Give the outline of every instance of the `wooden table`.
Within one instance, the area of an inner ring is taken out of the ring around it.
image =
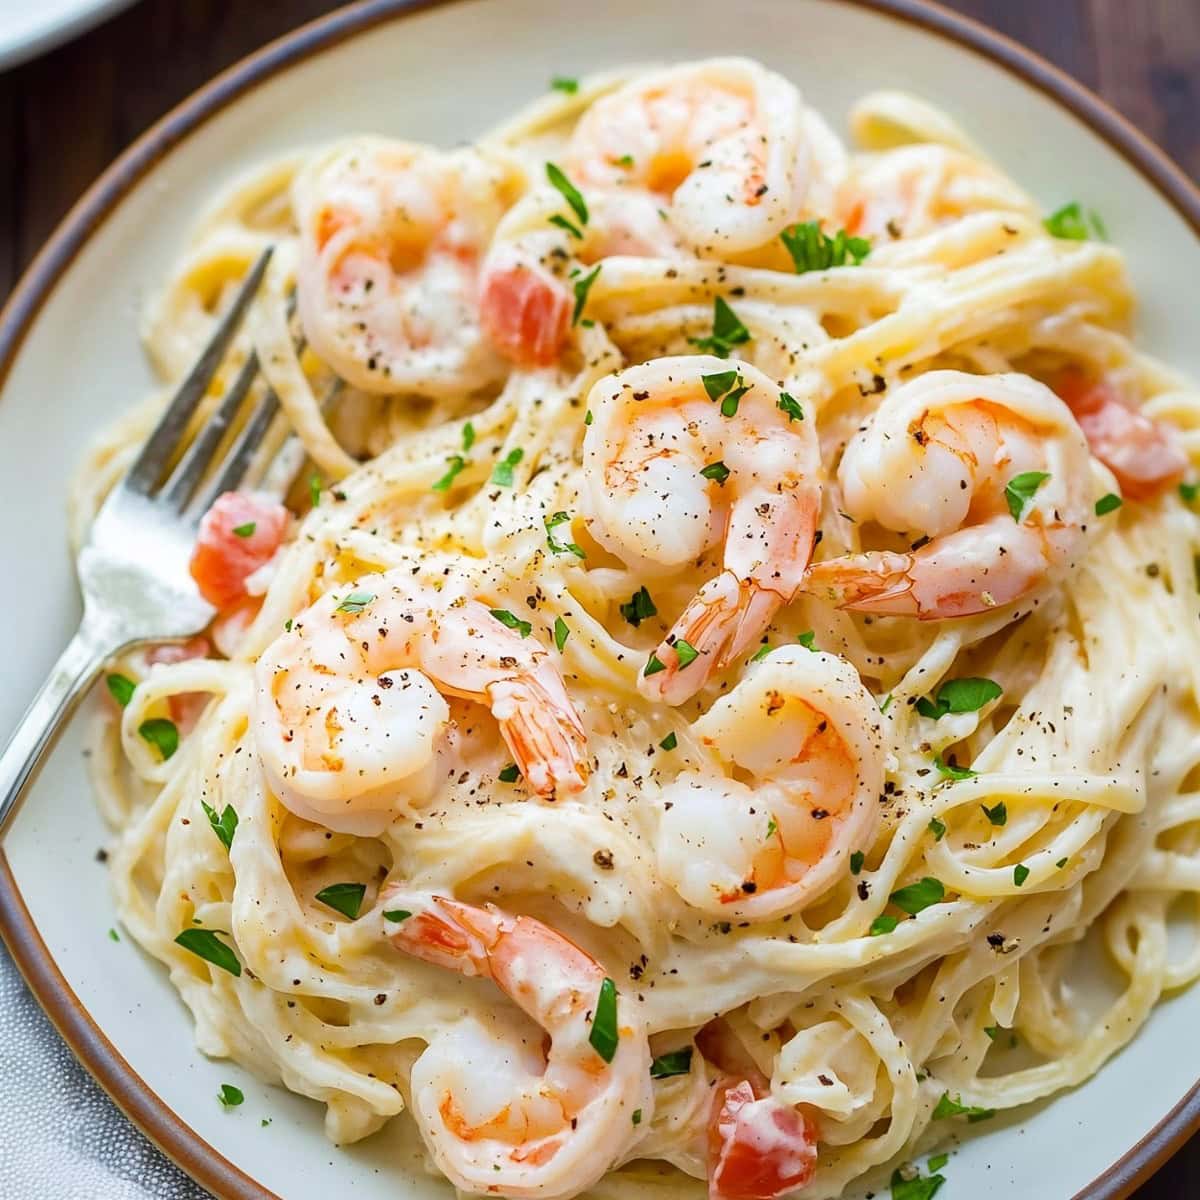
[[[77,196],[126,145],[159,116],[219,71],[265,42],[336,6],[322,0],[142,0],[113,20],[39,60],[0,75],[0,298],[6,296],[17,276]],[[990,24],[1046,56],[1106,98],[1162,146],[1195,178],[1200,176],[1200,0],[949,0],[949,6]],[[1198,1136],[1150,1183],[1136,1193],[1136,1200],[1177,1200],[1200,1196],[1200,1140]]]

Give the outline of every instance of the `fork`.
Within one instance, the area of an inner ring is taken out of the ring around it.
[[[200,519],[219,495],[238,486],[280,405],[269,386],[219,461],[216,454],[258,375],[259,361],[253,350],[208,420],[185,449],[187,427],[221,364],[266,271],[273,250],[268,245],[252,267],[233,302],[146,441],[124,479],[114,487],[97,513],[76,565],[83,601],[82,621],[0,756],[0,836],[11,822],[30,779],[64,723],[97,678],[107,660],[138,641],[179,641],[204,630],[216,609],[201,597],[187,569]],[[179,455],[178,461],[164,481],[167,466]]]

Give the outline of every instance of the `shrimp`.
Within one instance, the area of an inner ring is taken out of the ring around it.
[[[412,1108],[421,1133],[439,1169],[465,1192],[565,1200],[589,1188],[623,1157],[654,1109],[648,1034],[636,1003],[615,990],[602,965],[564,936],[531,916],[513,916],[490,904],[482,907],[393,885],[383,891],[382,908],[410,913],[390,937],[398,950],[464,975],[490,979],[545,1031],[548,1047],[497,1035],[477,1024],[461,1024],[433,1039],[414,1065],[411,1077]]]
[[[508,168],[469,148],[448,153],[418,145],[365,136],[336,146],[314,160],[296,180],[292,197],[301,233],[297,304],[304,332],[315,352],[350,383],[368,392],[410,392],[442,397],[481,387],[502,377],[505,367],[482,332],[477,294],[480,263],[495,227],[513,197]]]
[[[1179,483],[1188,465],[1187,456],[1164,426],[1141,413],[1107,380],[1090,378],[1077,368],[1063,373],[1054,383],[1054,389],[1068,406],[1078,422],[1093,454],[1113,472],[1125,497],[1135,500],[1149,500]]]
[[[794,398],[782,393],[756,368],[706,355],[662,358],[603,378],[593,386],[587,404],[594,417],[585,435],[583,469],[593,537],[629,564],[648,570],[683,568],[712,546],[723,543],[723,571],[703,585],[649,661],[637,684],[644,696],[673,704],[682,703],[755,641],[781,606],[791,601],[801,584],[811,554],[819,509],[819,452],[813,419]]]
[[[840,192],[837,204],[838,219],[850,234],[875,239],[921,236],[973,212],[1007,212],[1035,216],[1034,203],[1009,180],[988,163],[957,149],[933,143],[907,146],[859,159]]]
[[[845,875],[845,861],[854,850],[868,848],[874,835],[884,772],[882,729],[877,707],[852,666],[839,657],[793,645],[778,648],[750,668],[739,684],[692,724],[692,732],[730,774],[695,769],[681,772],[662,790],[663,811],[657,835],[657,859],[661,875],[686,902],[704,911],[734,919],[769,919],[798,910]],[[755,777],[749,785],[733,777],[732,768],[741,768]]]
[[[297,815],[345,833],[379,832],[389,823],[403,797],[422,802],[432,793],[450,719],[443,693],[488,705],[528,787],[546,800],[581,792],[588,774],[585,730],[549,652],[527,629],[507,628],[485,605],[450,585],[440,592],[414,578],[410,568],[399,568],[365,577],[318,600],[266,649],[257,663],[254,720],[258,751],[268,782],[282,803]]]
[[[694,257],[660,216],[657,201],[639,192],[597,193],[587,199],[589,220],[582,224],[557,190],[547,187],[533,191],[508,213],[498,229],[483,269],[480,304],[483,327],[501,355],[523,367],[548,366],[557,360],[569,336],[574,306],[572,275],[610,255],[624,255],[672,259]],[[554,223],[555,219],[570,224],[571,232]]]
[[[247,596],[246,580],[272,559],[285,537],[291,520],[287,508],[269,497],[243,492],[226,492],[217,498],[201,520],[189,567],[190,572],[204,598],[219,610],[227,610]]]
[[[720,1072],[714,1090],[706,1133],[710,1200],[771,1200],[807,1184],[814,1173],[817,1156],[817,1130],[815,1124],[798,1109],[772,1095],[769,1082],[723,1018],[709,1023],[697,1033],[696,1042],[706,1061]]]
[[[805,110],[799,94],[790,82],[746,59],[725,58],[674,67],[642,76],[592,104],[574,130],[565,155],[568,169],[580,187],[639,189],[655,195],[670,224],[695,248],[707,254],[749,251],[774,239],[801,211],[810,172],[810,152],[805,136]]]
[[[1081,430],[1065,404],[1041,383],[1017,374],[983,376],[934,370],[889,393],[869,421],[849,442],[838,470],[846,512],[858,522],[873,521],[924,543],[910,552],[869,551],[820,562],[810,569],[803,589],[851,610],[927,620],[968,616],[1014,602],[1071,567],[1084,547],[1092,493],[1088,448]]]

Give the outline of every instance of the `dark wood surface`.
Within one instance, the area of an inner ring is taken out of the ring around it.
[[[0,75],[0,299],[8,294],[18,275],[72,203],[123,147],[168,109],[223,68],[277,36],[336,6],[321,0],[141,0],[125,12],[68,45]],[[1200,0],[949,0],[949,7],[987,23],[1046,56],[1108,100],[1176,159],[1194,179],[1200,176]],[[1200,1136],[1136,1194],[1136,1200],[1182,1200],[1200,1196]],[[1035,1200],[1068,1200],[1041,1195]]]

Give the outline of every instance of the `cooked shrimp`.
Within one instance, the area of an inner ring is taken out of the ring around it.
[[[852,234],[873,239],[920,236],[971,213],[1005,211],[1034,216],[1033,202],[1000,172],[982,160],[960,150],[937,144],[909,145],[858,160],[838,197],[838,221]]]
[[[844,875],[847,856],[872,842],[883,779],[883,745],[878,709],[852,666],[841,658],[793,645],[781,647],[750,667],[743,679],[692,725],[692,732],[714,755],[713,769],[683,771],[665,787],[657,843],[659,872],[686,902],[705,911],[737,919],[767,919],[800,909]],[[733,777],[732,768],[741,768],[755,777],[749,785]]]
[[[530,193],[506,215],[497,232],[482,273],[481,312],[484,329],[502,355],[521,366],[544,366],[555,362],[568,338],[574,305],[572,274],[613,254],[660,258],[694,257],[661,217],[656,199],[638,192],[598,192],[587,198],[588,222],[581,222],[556,189],[545,187]],[[572,226],[570,231],[552,223],[555,218]]]
[[[1065,371],[1055,382],[1054,389],[1070,408],[1081,428],[1093,454],[1114,473],[1125,497],[1134,500],[1148,500],[1175,486],[1182,478],[1188,464],[1187,456],[1165,427],[1140,412],[1109,381],[1089,377],[1079,369]]]
[[[1067,406],[1045,386],[1019,374],[979,376],[935,370],[889,393],[866,425],[850,440],[838,470],[846,512],[858,522],[873,521],[926,543],[907,553],[878,551],[849,555],[813,565],[804,589],[855,611],[933,619],[969,616],[1018,600],[1070,567],[1083,549],[1092,491],[1087,444]]]
[[[204,598],[220,610],[228,609],[246,597],[246,580],[272,558],[283,541],[290,523],[290,514],[283,505],[269,497],[243,492],[227,492],[219,496],[202,518],[189,566],[190,572]]]
[[[384,890],[381,907],[413,914],[403,919],[390,939],[400,950],[437,966],[491,980],[546,1033],[548,1046],[492,1032],[478,1024],[460,1024],[435,1037],[415,1063],[411,1075],[412,1108],[421,1133],[439,1169],[465,1192],[550,1200],[578,1196],[620,1161],[638,1133],[638,1123],[652,1119],[654,1103],[647,1032],[635,1002],[615,989],[603,966],[557,931],[532,917],[511,915],[494,906],[479,907],[443,897],[411,893],[400,885]]]
[[[800,585],[811,554],[819,507],[819,453],[813,416],[751,365],[705,356],[662,358],[606,377],[595,384],[587,401],[594,418],[585,435],[583,467],[594,537],[630,565],[652,570],[683,568],[714,545],[723,543],[723,572],[705,583],[650,659],[637,684],[646,697],[680,704],[759,638],[777,610],[792,599]],[[697,654],[680,657],[679,642]]]
[[[723,1018],[710,1022],[696,1034],[696,1042],[706,1061],[720,1072],[714,1090],[706,1133],[710,1200],[771,1200],[805,1185],[812,1177],[816,1166],[818,1132],[815,1125],[802,1111],[772,1095],[769,1081]]]
[[[799,93],[790,82],[746,59],[727,58],[673,67],[641,77],[591,105],[575,128],[566,155],[568,169],[581,187],[642,189],[654,195],[668,220],[692,246],[707,256],[751,250],[773,240],[802,209],[809,173],[809,152],[804,133],[804,109]]]
[[[444,151],[366,136],[336,146],[312,162],[294,183],[294,204],[301,233],[297,302],[303,329],[315,352],[345,379],[365,391],[389,393],[407,391],[439,396],[483,386],[502,376],[504,368],[481,331],[477,296],[480,261],[500,218],[511,199],[508,169],[473,150]]]
[[[450,718],[443,693],[488,705],[528,787],[540,797],[568,796],[581,790],[587,777],[586,733],[550,654],[537,638],[505,626],[485,605],[449,585],[441,592],[415,579],[409,568],[365,577],[316,601],[261,655],[256,670],[255,728],[258,750],[268,781],[283,804],[298,815],[343,832],[377,832],[386,826],[405,797],[419,802],[430,795]]]

